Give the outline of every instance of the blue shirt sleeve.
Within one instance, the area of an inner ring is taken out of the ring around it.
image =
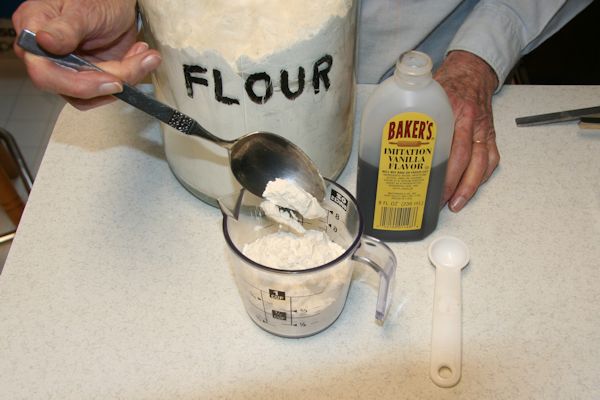
[[[497,74],[499,83],[498,91],[518,60],[556,32],[579,12],[592,2],[592,0],[485,0],[478,3],[458,30],[448,47],[447,52],[455,50],[464,50],[475,54],[487,62]]]

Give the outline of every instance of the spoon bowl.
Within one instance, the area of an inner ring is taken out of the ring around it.
[[[241,137],[229,148],[230,167],[237,180],[245,189],[258,196],[262,196],[268,182],[278,178],[290,180],[320,201],[325,195],[325,188],[323,179],[314,163],[300,148],[288,140],[276,134],[265,132],[254,132]]]
[[[439,238],[431,243],[428,250],[428,255],[431,262],[437,267],[455,268],[462,269],[468,264],[470,256],[469,251],[465,243],[454,237],[447,236]]]

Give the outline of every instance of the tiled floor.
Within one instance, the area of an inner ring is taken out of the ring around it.
[[[22,62],[10,51],[0,51],[0,126],[10,132],[14,137],[34,178],[35,177],[57,117],[64,104],[63,99],[56,95],[42,92],[35,88],[28,78]],[[14,229],[15,227],[0,209],[0,234]],[[0,245],[0,272],[10,248],[10,242]],[[22,197],[26,198],[26,192],[21,188]],[[20,187],[18,179],[15,184]]]

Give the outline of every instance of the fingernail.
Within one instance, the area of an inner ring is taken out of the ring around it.
[[[101,95],[109,95],[121,92],[123,89],[122,85],[118,82],[108,82],[110,83],[105,83],[101,84],[98,88],[98,94]]]
[[[463,196],[459,196],[451,200],[450,207],[450,209],[455,212],[459,211],[463,208],[466,203],[466,200]]]
[[[149,49],[149,45],[147,43],[143,42],[138,42],[134,51],[134,55],[140,54],[145,51]]]
[[[153,70],[158,67],[161,61],[160,57],[156,55],[150,55],[146,57],[141,61],[141,65],[144,70],[149,71]]]

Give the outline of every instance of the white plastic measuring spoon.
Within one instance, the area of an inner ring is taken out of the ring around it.
[[[469,262],[469,252],[467,246],[460,240],[453,237],[448,236],[438,238],[430,244],[428,252],[430,261],[436,268],[432,332],[430,371],[431,378],[435,384],[441,387],[451,387],[457,384],[461,376],[462,348],[462,332],[461,271]]]

